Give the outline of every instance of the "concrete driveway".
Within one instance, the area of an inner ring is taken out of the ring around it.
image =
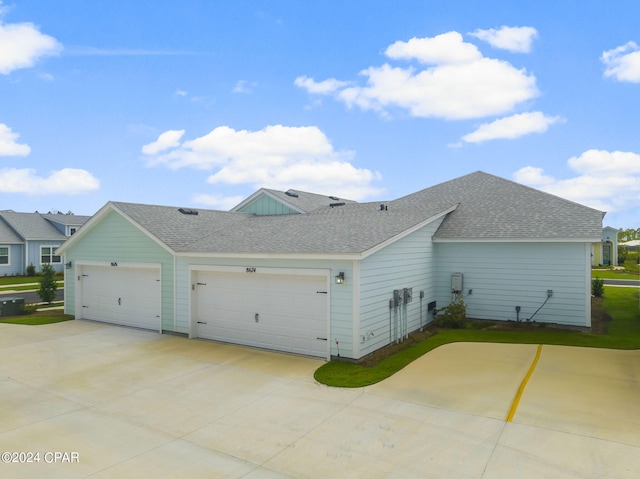
[[[640,351],[612,351],[544,346],[510,423],[505,418],[537,352],[537,346],[482,344],[454,344],[438,348],[384,382],[365,388],[347,390],[324,387],[313,380],[313,372],[322,361],[82,321],[73,321],[38,327],[0,324],[0,452],[24,453],[1,456],[0,477],[33,478],[222,477],[226,478],[341,477],[383,478],[390,477],[494,478],[515,477],[636,478],[640,470]]]

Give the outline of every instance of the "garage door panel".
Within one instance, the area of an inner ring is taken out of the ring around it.
[[[199,337],[322,357],[327,357],[327,342],[316,339],[326,337],[328,304],[327,295],[317,293],[326,290],[326,281],[324,277],[199,272],[194,275],[198,286],[194,298],[194,316],[197,324]]]
[[[159,278],[160,273],[158,268],[135,268],[84,266],[82,273],[82,318],[155,330],[160,330],[161,288]]]

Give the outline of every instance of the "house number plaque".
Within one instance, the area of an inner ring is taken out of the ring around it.
[[[256,273],[257,268],[255,267],[247,267],[246,269],[246,273]]]

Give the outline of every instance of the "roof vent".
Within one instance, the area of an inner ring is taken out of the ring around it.
[[[336,203],[332,203],[329,205],[331,208],[345,205],[345,202],[340,202]]]
[[[185,215],[198,215],[198,210],[187,208],[179,208],[179,212]]]
[[[286,195],[292,197],[297,198],[299,196],[296,192],[292,190],[289,190],[285,192]]]
[[[335,196],[329,196],[329,199],[333,200],[338,201],[341,199]]]

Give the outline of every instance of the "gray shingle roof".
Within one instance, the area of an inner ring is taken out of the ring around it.
[[[81,226],[92,217],[88,216],[69,214],[43,214],[42,216],[48,220],[55,222],[62,225],[69,226]]]
[[[67,238],[55,228],[50,222],[45,219],[38,213],[20,213],[12,211],[2,211],[0,214],[16,233],[25,240],[58,240],[63,241]]]
[[[388,209],[382,211],[379,203],[350,203],[335,207],[321,206],[306,214],[259,216],[246,213],[205,210],[198,210],[199,215],[184,215],[177,207],[120,203],[110,203],[173,250],[180,253],[283,254],[339,254],[362,253],[443,212],[450,211],[433,237],[442,240],[600,240],[603,214],[598,211],[483,172],[477,172],[423,190],[387,203]]]
[[[430,208],[380,211],[379,203],[354,203],[334,208],[324,207],[308,214],[297,215],[256,216],[251,214],[206,210],[198,210],[199,215],[184,215],[175,207],[144,205],[125,203],[111,203],[176,252],[212,253],[332,254],[359,253],[365,251],[444,210],[440,205],[434,205]]]
[[[333,208],[324,207],[303,215],[250,216],[242,222],[221,230],[188,246],[184,251],[195,252],[212,252],[298,254],[335,254],[362,253],[422,222],[452,206],[435,204],[428,208],[380,211],[379,203],[364,203],[362,204],[349,204]]]
[[[394,207],[417,207],[435,201],[441,202],[454,201],[459,203],[459,207],[447,217],[433,238],[444,240],[448,239],[459,240],[463,239],[512,240],[533,239],[540,240],[593,238],[597,240],[602,235],[602,212],[508,180],[482,172],[476,172],[423,190],[396,200],[390,203]]]
[[[217,231],[225,229],[254,216],[250,214],[198,209],[198,215],[186,215],[180,212],[178,207],[127,203],[119,202],[112,202],[113,205],[169,247],[175,251],[184,251],[187,246],[205,237],[212,235]]]
[[[24,241],[3,221],[1,217],[0,220],[0,244],[10,244],[21,243]],[[0,218],[2,214],[0,211]]]

